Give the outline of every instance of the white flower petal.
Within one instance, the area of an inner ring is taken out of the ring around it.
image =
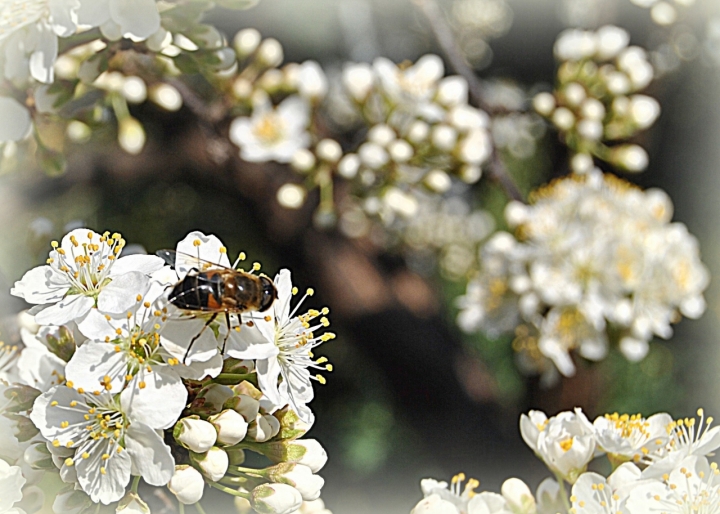
[[[283,406],[288,403],[281,398],[278,387],[278,380],[281,370],[278,360],[274,358],[257,360],[256,366],[259,386],[262,391],[268,398],[272,402],[279,407]]]
[[[90,297],[78,294],[74,294],[66,297],[56,304],[49,306],[36,314],[35,319],[36,323],[43,325],[64,325],[72,321],[79,320],[89,312],[94,305],[94,300]]]
[[[161,344],[172,356],[187,364],[194,362],[206,362],[218,354],[218,342],[210,326],[204,329],[206,322],[203,318],[194,319],[172,320],[166,324],[161,334]]]
[[[206,235],[199,231],[195,231],[190,233],[182,240],[177,245],[176,252],[177,250],[175,268],[178,276],[183,277],[192,269],[200,270],[204,268],[200,260],[218,264],[224,267],[231,267],[226,251],[220,251],[226,248],[218,237],[211,235]]]
[[[160,29],[160,18],[155,0],[110,0],[109,5],[111,16],[113,21],[121,26],[123,36],[130,36],[140,39],[146,39],[152,35]]]
[[[97,305],[100,312],[112,314],[118,314],[127,312],[137,305],[137,295],[145,293],[149,283],[149,279],[143,273],[137,272],[129,272],[122,275],[113,277],[111,282],[107,285],[103,287],[98,296]]]
[[[30,72],[33,78],[42,83],[52,83],[54,79],[54,66],[58,53],[58,42],[56,34],[48,27],[43,26],[43,29],[39,31],[39,39],[35,47],[35,51],[30,55]]]
[[[25,299],[28,303],[37,304],[44,304],[56,302],[62,299],[71,286],[64,276],[50,266],[45,265],[33,268],[24,274],[21,280],[16,282],[10,293]]]
[[[165,262],[160,257],[152,255],[133,254],[135,255],[122,256],[114,262],[110,271],[110,276],[115,277],[119,275],[133,271],[142,273],[148,275],[163,268]]]
[[[262,323],[267,324],[264,320],[257,320],[254,327],[242,326],[240,331],[231,330],[226,343],[226,354],[232,358],[241,359],[265,359],[276,356],[279,352],[273,341],[266,338],[259,329],[258,325]]]
[[[128,371],[128,360],[125,352],[116,352],[115,344],[95,341],[88,341],[77,349],[67,365],[65,370],[67,379],[73,382],[74,387],[79,387],[89,392],[104,390],[102,383],[105,376],[110,376],[110,391],[116,392],[121,390],[125,384],[125,376]]]
[[[78,19],[78,23],[82,25],[88,25],[93,27],[97,27],[103,24],[110,19],[109,0],[80,0],[80,7],[77,12]]]
[[[123,410],[131,421],[137,420],[155,429],[165,429],[175,424],[187,402],[187,391],[178,374],[170,366],[154,365],[150,373],[144,368],[133,379],[125,390],[120,395]],[[140,382],[144,382],[144,387],[140,387]]]
[[[106,505],[118,501],[124,496],[126,487],[130,481],[131,467],[131,457],[125,450],[117,454],[116,447],[111,447],[109,440],[104,444],[96,444],[89,452],[89,459],[79,458],[75,459],[75,466],[79,484],[94,502],[100,502]],[[101,459],[104,454],[109,454],[110,458],[106,460]],[[101,473],[100,467],[105,467],[106,473]]]
[[[204,362],[193,362],[187,365],[178,364],[174,369],[180,377],[192,380],[201,380],[207,377],[213,378],[221,373],[223,366],[223,357],[219,354],[217,354],[209,360]]]
[[[30,132],[32,123],[29,111],[17,101],[13,98],[0,96],[0,141],[18,141],[25,138]]]
[[[144,480],[150,485],[159,486],[167,484],[172,477],[175,470],[175,463],[169,448],[157,433],[144,423],[133,422],[126,432],[126,448],[132,459],[133,465],[141,474]]]
[[[19,376],[23,383],[44,392],[48,391],[52,387],[58,384],[59,378],[65,375],[65,362],[61,359],[49,351],[43,346],[32,348],[25,348],[22,352],[18,360],[17,365]]]

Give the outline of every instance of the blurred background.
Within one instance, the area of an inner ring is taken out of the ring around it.
[[[335,514],[407,513],[420,498],[419,481],[427,476],[446,480],[460,471],[481,481],[481,489],[496,490],[508,476],[520,476],[534,489],[547,472],[519,437],[518,415],[536,407],[551,414],[580,405],[591,419],[604,412],[671,412],[674,416],[691,415],[702,405],[710,415],[720,415],[718,335],[719,291],[716,279],[705,293],[709,308],[700,320],[679,322],[670,341],[654,341],[647,359],[633,365],[616,352],[600,363],[578,362],[579,374],[548,389],[518,372],[509,338],[492,339],[463,335],[454,323],[457,311],[452,300],[464,291],[464,283],[435,267],[421,266],[398,247],[361,239],[349,240],[335,231],[313,229],[312,208],[286,212],[276,203],[275,194],[287,170],[214,159],[195,117],[187,107],[170,114],[148,103],[131,108],[148,133],[148,144],[137,157],[124,153],[113,141],[88,143],[69,153],[67,170],[57,177],[29,167],[0,175],[0,307],[6,316],[26,307],[6,292],[26,270],[45,261],[50,241],[79,226],[121,232],[129,244],[141,245],[150,252],[171,247],[191,229],[217,234],[233,253],[243,250],[271,276],[282,266],[291,268],[298,286],[316,288],[315,306],[328,305],[337,339],[323,347],[335,370],[311,404],[318,420],[310,435],[322,442],[331,458],[324,472],[323,500]],[[683,19],[667,27],[653,22],[650,11],[626,0],[461,0],[442,3],[475,70],[500,100],[509,97],[526,109],[533,92],[554,82],[553,42],[566,26],[594,28],[612,22],[630,31],[633,43],[650,50],[659,75],[648,93],[659,100],[663,113],[642,141],[651,158],[647,172],[624,177],[644,187],[662,187],[675,204],[675,220],[682,221],[700,241],[703,259],[714,277],[720,270],[720,169],[720,1],[706,0],[678,9]],[[248,11],[213,10],[206,19],[230,38],[241,28],[253,27],[283,43],[287,63],[315,59],[333,76],[348,61],[371,61],[379,55],[400,63],[439,50],[426,23],[409,0],[264,0]],[[508,154],[509,170],[525,192],[567,172],[567,152],[553,130],[538,127],[534,133],[537,143]],[[489,185],[484,206],[499,220],[503,203]]]

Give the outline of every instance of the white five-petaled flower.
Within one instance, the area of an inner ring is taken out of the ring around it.
[[[193,371],[182,366],[178,359],[169,356],[160,345],[160,333],[164,320],[163,312],[154,309],[151,302],[138,295],[138,306],[119,319],[107,315],[106,326],[110,328],[112,335],[106,335],[104,340],[89,340],[77,349],[65,368],[66,378],[76,386],[90,392],[99,391],[113,394],[121,391],[126,387],[133,392],[130,410],[157,409],[156,417],[162,417],[167,424],[156,428],[167,428],[175,423],[187,402],[187,391],[182,381],[182,375],[200,379]],[[162,290],[161,284],[152,284],[156,292],[147,297],[157,296]],[[221,364],[215,374],[219,373]],[[102,327],[95,327],[100,331]]]
[[[255,325],[264,338],[272,343],[276,350],[274,355],[257,361],[257,374],[260,388],[270,401],[279,407],[289,404],[303,421],[310,422],[312,414],[306,405],[313,399],[312,379],[324,384],[325,380],[321,375],[311,375],[310,369],[331,371],[332,367],[324,357],[315,358],[312,351],[319,345],[334,338],[335,334],[328,332],[316,336],[316,331],[329,325],[327,307],[320,310],[309,309],[305,314],[295,315],[303,301],[315,292],[309,288],[302,299],[292,308],[291,298],[298,293],[298,289],[292,285],[290,271],[285,269],[277,274],[274,282],[279,296],[273,306],[264,317],[255,320]],[[245,337],[254,337],[253,331],[245,330],[239,334]]]
[[[75,320],[81,333],[97,317],[107,314],[122,314],[134,306],[138,292],[146,290],[149,280],[148,275],[162,267],[162,259],[154,256],[142,255],[119,256],[126,242],[119,234],[98,234],[91,230],[83,228],[74,230],[64,236],[60,246],[55,241],[46,265],[30,269],[11,290],[11,294],[24,298],[28,303],[49,305],[36,314],[36,323],[43,325],[63,325]]]
[[[529,415],[522,414],[520,422],[521,435],[525,441],[553,472],[573,484],[578,476],[585,471],[587,464],[593,459],[596,444],[593,427],[580,408],[576,408],[573,412],[568,411],[562,412],[548,419],[545,414],[540,411],[530,411]]]
[[[265,358],[277,352],[275,345],[263,337],[256,331],[244,326],[248,324],[253,325],[254,314],[229,314],[227,319],[225,313],[219,312],[210,325],[205,326],[215,313],[180,309],[166,301],[162,307],[167,320],[160,334],[161,345],[171,356],[195,371],[198,376],[188,378],[203,378],[206,374],[215,375],[222,366],[222,356],[219,352],[224,348],[226,356],[239,359],[258,359]],[[189,273],[205,272],[211,269],[231,267],[227,254],[227,249],[216,236],[195,231],[190,233],[176,245],[175,268],[166,267],[154,274],[152,279],[165,287],[168,291]],[[259,268],[259,265],[253,265],[253,271]],[[244,325],[244,318],[248,318]],[[228,332],[228,318],[230,325]]]
[[[615,413],[597,417],[593,423],[598,448],[609,454],[611,458],[620,461],[631,459],[640,462],[646,455],[664,447],[668,441],[668,428],[673,421],[668,413],[658,413],[646,419],[639,414],[633,415]]]
[[[283,163],[289,163],[297,151],[308,147],[310,143],[310,136],[306,129],[310,121],[309,114],[309,105],[306,100],[298,96],[290,96],[284,100],[275,108],[266,101],[256,106],[251,117],[238,117],[231,124],[229,137],[240,149],[240,155],[244,160],[252,162],[264,162],[272,160]]]
[[[79,485],[93,500],[107,505],[122,498],[132,473],[140,474],[148,484],[158,486],[166,485],[174,473],[175,463],[169,448],[155,430],[172,425],[165,409],[158,409],[158,401],[150,404],[133,402],[135,389],[127,388],[119,396],[100,391],[96,394],[86,392],[80,388],[76,390],[66,386],[59,386],[37,398],[34,404],[31,418],[42,434],[55,448],[63,447],[74,450],[74,456],[66,458],[61,469],[61,475],[70,476],[76,475]]]
[[[476,479],[469,479],[463,489],[462,485],[465,480],[465,475],[461,473],[453,477],[450,485],[443,481],[439,482],[433,479],[422,479],[421,486],[424,497],[413,509],[412,514],[511,514],[511,508],[508,504],[506,498],[499,494],[490,492],[475,493],[475,489],[480,485]]]
[[[663,475],[662,480],[649,480],[633,489],[630,493],[626,503],[627,511],[631,514],[715,514],[720,511],[720,474],[716,463],[710,464],[704,456],[689,456],[680,461],[670,473]]]
[[[68,37],[77,31],[77,11],[80,6],[80,0],[3,0],[0,4],[0,57],[3,78],[16,82],[23,82],[30,77],[40,82],[49,83],[53,82],[53,67],[58,54],[58,37]]]

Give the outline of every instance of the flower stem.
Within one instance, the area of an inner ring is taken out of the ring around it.
[[[134,477],[133,478],[133,482],[131,487],[131,491],[137,495],[139,483],[141,478],[140,476],[136,476]]]
[[[178,503],[179,505],[179,514],[185,514],[185,504],[179,501]]]
[[[201,502],[196,502],[194,505],[199,514],[206,514],[205,510],[203,508],[200,503]]]
[[[567,513],[569,513],[571,508],[565,485],[565,481],[563,477],[558,473],[556,473],[555,476],[560,488],[560,492],[563,504]]]
[[[248,499],[250,498],[250,494],[239,491],[222,485],[215,482],[210,482],[206,482],[212,487],[231,495]]]

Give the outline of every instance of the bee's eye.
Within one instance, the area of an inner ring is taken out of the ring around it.
[[[273,283],[269,278],[265,277],[260,277],[261,282],[263,287],[263,291],[260,308],[260,311],[264,311],[270,308],[277,297],[277,291]]]

